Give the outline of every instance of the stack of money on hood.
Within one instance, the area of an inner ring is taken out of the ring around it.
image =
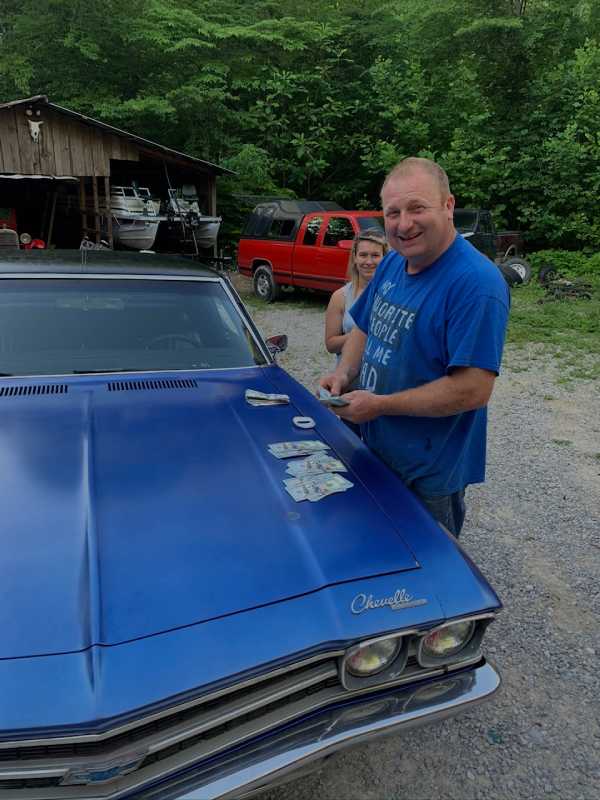
[[[248,403],[253,406],[267,406],[289,404],[289,396],[285,394],[268,394],[252,389],[246,389],[245,394],[245,398]]]
[[[334,493],[343,492],[355,485],[338,473],[347,471],[342,462],[323,451],[330,449],[327,445],[317,440],[306,440],[308,441],[280,442],[269,445],[269,451],[278,458],[290,458],[300,456],[309,456],[301,461],[291,462],[287,467],[286,472],[295,477],[283,480],[286,490],[296,502],[307,500],[314,502]]]

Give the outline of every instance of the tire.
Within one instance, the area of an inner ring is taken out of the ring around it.
[[[540,268],[538,275],[538,279],[541,285],[546,285],[557,277],[557,271],[552,265],[546,264]]]
[[[501,263],[497,265],[497,266],[500,271],[509,287],[513,288],[512,287],[522,282],[519,274],[504,262]]]
[[[519,256],[514,256],[507,259],[503,263],[503,265],[515,271],[519,277],[518,284],[526,284],[530,281],[532,272],[531,266],[529,264],[526,260]]]
[[[253,276],[253,285],[255,295],[262,300],[269,303],[277,299],[280,294],[280,288],[275,282],[271,269],[267,265],[262,265],[257,268]]]

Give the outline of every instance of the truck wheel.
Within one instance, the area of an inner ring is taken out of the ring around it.
[[[519,274],[511,268],[506,266],[505,262],[500,262],[497,266],[504,278],[508,286],[512,288],[512,287],[521,282]]]
[[[519,256],[514,256],[507,259],[503,262],[503,266],[511,269],[518,275],[519,279],[516,283],[524,284],[528,283],[531,277],[532,271],[531,267],[526,260]]]
[[[253,280],[254,291],[257,297],[267,302],[272,302],[278,298],[280,294],[280,288],[275,282],[271,269],[267,266],[263,265],[258,267],[254,273]]]

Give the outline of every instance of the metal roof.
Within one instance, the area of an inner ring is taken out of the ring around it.
[[[22,105],[42,104],[57,112],[75,119],[83,123],[100,128],[110,133],[128,140],[143,147],[154,150],[172,158],[181,159],[200,169],[218,174],[234,175],[234,172],[223,167],[181,152],[115,127],[103,122],[50,102],[47,95],[36,95],[31,97],[16,100],[0,104],[0,110],[12,108]]]

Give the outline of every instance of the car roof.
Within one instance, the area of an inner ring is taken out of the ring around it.
[[[70,274],[96,274],[117,273],[123,275],[133,275],[180,276],[213,278],[221,276],[207,265],[185,257],[151,253],[131,253],[118,251],[89,249],[87,250],[28,250],[0,251],[0,275],[20,273],[27,274],[53,273]]]

